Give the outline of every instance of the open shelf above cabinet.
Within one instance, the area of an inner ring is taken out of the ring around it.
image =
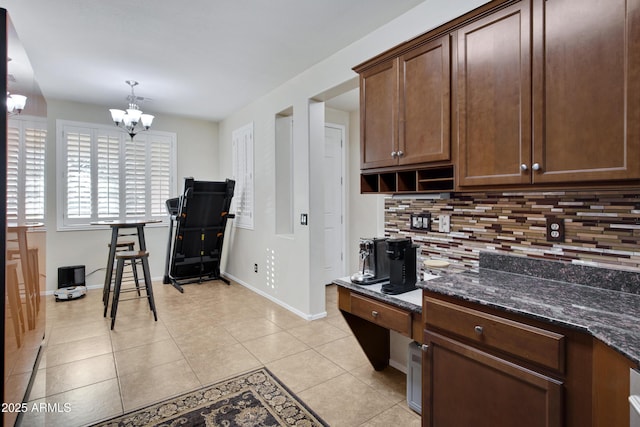
[[[378,193],[394,194],[405,193],[429,193],[454,192],[454,176],[453,165],[449,165],[439,167],[370,173],[361,173],[361,194]]]

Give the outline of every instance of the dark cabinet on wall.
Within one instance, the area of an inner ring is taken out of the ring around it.
[[[386,61],[362,72],[360,77],[361,97],[361,169],[402,165],[412,165],[436,161],[450,160],[450,44],[448,35],[438,39],[415,47],[400,56]]]
[[[599,0],[528,0],[514,3],[457,30],[457,104],[459,115],[456,130],[459,146],[457,183],[460,187],[523,184],[556,184],[640,179],[640,24],[640,0]]]
[[[388,192],[469,191],[491,189],[585,188],[640,183],[640,0],[494,0],[450,22],[385,52],[353,69],[360,74],[362,192]],[[447,184],[420,183],[414,172],[448,165]]]
[[[412,43],[395,55],[380,62],[366,63],[354,68],[360,75],[361,155],[361,169],[366,170],[362,183],[362,192],[422,192],[448,190],[453,190],[453,170],[445,171],[443,181],[441,170],[433,173],[427,168],[434,162],[439,166],[451,163],[450,111],[451,57],[451,47],[449,34],[434,39]]]
[[[517,184],[529,182],[529,176],[520,170],[521,163],[529,163],[531,148],[531,124],[530,29],[530,9],[528,1],[520,1],[460,28],[455,34],[457,53],[456,93],[457,124],[456,133],[459,146],[457,184],[461,186],[470,185]]]
[[[540,169],[532,173],[532,181],[536,183],[625,179],[640,178],[640,0],[535,0],[533,7],[533,102],[533,164],[539,163]]]

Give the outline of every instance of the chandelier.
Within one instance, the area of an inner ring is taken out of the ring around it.
[[[120,127],[128,133],[132,140],[137,133],[148,130],[150,129],[154,116],[149,114],[144,114],[139,108],[137,104],[137,100],[142,100],[145,98],[137,97],[134,93],[134,88],[139,82],[132,80],[128,80],[124,82],[131,87],[131,94],[126,97],[129,103],[126,111],[118,109],[110,109],[111,116],[116,126]]]
[[[13,94],[7,92],[7,98],[6,102],[7,108],[7,112],[9,115],[20,114],[23,110],[25,108],[27,97],[23,95]]]

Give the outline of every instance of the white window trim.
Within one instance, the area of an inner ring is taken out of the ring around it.
[[[108,125],[57,119],[56,122],[56,179],[57,231],[67,231],[94,230],[98,227],[90,225],[90,221],[94,221],[98,218],[87,219],[87,221],[82,223],[68,223],[65,221],[67,185],[66,172],[67,174],[66,153],[66,146],[63,134],[65,127],[74,127],[86,129],[92,133],[92,138],[99,132],[103,132],[107,134],[113,134],[115,129],[113,125]],[[165,138],[169,138],[171,147],[170,152],[170,198],[177,197],[177,137],[176,133],[153,130],[143,132],[145,134]],[[162,223],[148,225],[151,226],[167,225],[169,219],[168,214],[161,217],[154,217],[162,220]],[[117,132],[121,132],[120,139],[122,143],[126,144],[130,139],[129,135],[122,131]],[[95,192],[92,192],[92,206],[95,202]],[[121,194],[121,201],[124,195]]]

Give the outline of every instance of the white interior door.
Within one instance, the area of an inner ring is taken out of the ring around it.
[[[343,156],[344,126],[326,124],[325,129],[324,169],[324,224],[325,250],[324,268],[326,284],[333,279],[345,276],[344,257],[344,246],[343,209],[344,192],[343,179]]]

